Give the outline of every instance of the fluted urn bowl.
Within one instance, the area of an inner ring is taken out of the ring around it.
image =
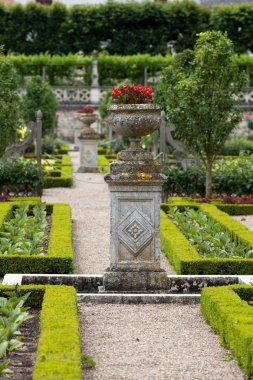
[[[89,126],[96,121],[96,114],[92,113],[78,113],[78,116],[81,121],[87,126]]]
[[[119,105],[111,105],[108,109],[110,113],[108,120],[109,124],[113,131],[122,136],[133,138],[137,138],[143,136],[148,135],[152,133],[159,128],[160,124],[160,107],[155,104],[121,104]]]

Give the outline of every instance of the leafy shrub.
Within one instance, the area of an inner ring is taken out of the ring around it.
[[[219,160],[215,165],[212,180],[213,178],[213,191],[219,194],[224,193],[228,195],[233,194],[244,195],[253,193],[253,157],[243,158],[243,157],[236,160]],[[205,171],[203,167],[197,168],[191,166],[184,169],[179,167],[169,166],[163,172],[168,176],[164,188],[165,192],[169,194],[179,194],[190,195],[196,193],[204,196],[205,176]]]
[[[67,7],[59,4],[55,4],[49,8],[30,3],[25,8],[18,5],[11,7],[1,7],[0,11],[1,21],[1,43],[5,45],[6,50],[20,53],[35,54],[42,52],[48,52],[53,54],[75,52],[82,50],[86,53],[91,53],[94,49],[101,50],[105,48],[111,54],[133,54],[144,52],[155,54],[160,53],[164,54],[168,49],[167,44],[171,41],[175,41],[176,49],[180,51],[188,47],[193,47],[195,35],[208,27],[210,10],[191,2],[185,1],[181,3],[172,3],[164,4],[148,2],[137,3],[133,2],[124,4],[111,2],[98,6],[90,6],[90,5]]]
[[[43,138],[42,143],[42,152],[44,153],[53,154],[56,149],[60,150],[61,148],[66,147],[67,142],[64,140],[58,137],[56,138],[54,138],[49,135],[45,135]]]
[[[231,155],[235,156],[239,155],[244,152],[249,153],[253,153],[253,141],[249,140],[246,136],[239,136],[230,139],[226,142],[224,146],[221,150],[221,154],[224,155]]]
[[[37,164],[31,163],[25,160],[16,160],[12,162],[5,162],[7,163],[0,162],[0,188],[4,186],[9,184],[14,185],[28,184],[35,188],[42,186],[43,182],[43,172],[41,168]]]
[[[7,148],[9,144],[14,142],[18,135],[18,127],[20,126],[21,110],[20,108],[21,104],[20,98],[18,94],[18,87],[17,76],[15,71],[10,63],[6,61],[0,63],[0,158],[4,153],[5,149]],[[1,50],[0,53],[1,56]]]
[[[26,310],[28,309],[23,306],[30,294],[29,292],[20,297],[18,287],[16,287],[15,291],[11,293],[9,297],[0,297],[0,357],[1,361],[0,368],[0,374],[1,379],[7,379],[6,377],[2,377],[1,375],[6,375],[14,372],[7,368],[9,361],[7,358],[11,352],[20,348],[23,346],[22,337],[18,329],[27,320],[32,318]]]
[[[232,285],[234,286],[211,287],[203,289],[201,296],[201,311],[205,319],[209,322],[211,326],[220,336],[220,340],[221,344],[230,349],[237,359],[240,366],[243,367],[245,374],[245,379],[251,379],[253,375],[253,361],[252,363],[253,349],[252,343],[253,335],[252,327],[253,319],[253,308],[248,303],[253,296],[253,289],[252,285]]]
[[[56,123],[56,113],[58,105],[56,98],[51,89],[48,82],[44,81],[40,76],[35,76],[28,81],[26,85],[26,93],[23,99],[24,107],[24,117],[26,122],[35,121],[36,116],[35,115],[36,111],[41,110],[43,115],[42,118],[42,134],[44,135],[49,132],[55,127]]]
[[[169,214],[175,224],[177,225],[187,238],[194,246],[200,255],[205,258],[253,258],[253,250],[249,250],[247,246],[237,243],[233,238],[229,232],[222,228],[222,226],[216,221],[208,218],[206,214],[201,211],[192,209],[188,207],[183,210],[179,210],[176,206],[169,209]]]
[[[5,255],[37,255],[42,253],[43,249],[41,245],[46,237],[45,228],[47,224],[46,217],[46,205],[40,202],[39,202],[33,207],[32,214],[34,215],[28,215],[29,211],[29,204],[26,202],[21,202],[20,206],[14,211],[13,219],[5,220],[1,228],[0,235],[0,254]]]
[[[89,86],[91,83],[91,63],[92,59],[91,55],[81,56],[77,54],[57,55],[41,54],[28,56],[23,54],[18,55],[8,54],[8,61],[12,64],[19,75],[22,85],[25,81],[25,77],[29,76],[42,75],[43,70],[45,70],[46,77],[49,83],[54,86],[67,84],[76,85],[85,85]],[[99,81],[101,86],[114,86],[124,82],[129,79],[130,83],[140,83],[144,84],[145,80],[145,68],[147,68],[148,84],[153,84],[155,77],[160,76],[162,68],[172,63],[174,59],[170,54],[164,56],[160,55],[141,54],[131,55],[109,55],[102,52],[98,54],[98,61]],[[253,86],[253,60],[251,56],[245,55],[236,56],[235,59],[238,65],[244,68],[249,66],[250,82]],[[81,82],[76,80],[77,72],[78,69],[78,76],[82,78]]]
[[[161,222],[161,248],[174,268],[177,274],[206,275],[214,274],[229,275],[247,275],[252,274],[253,268],[253,258],[202,258],[194,247],[184,235],[168,217],[166,214],[173,202],[166,205],[162,205]],[[188,201],[183,203],[179,201],[176,202],[177,207],[184,208],[187,206],[193,207],[202,211],[207,215],[209,219],[219,223],[221,229],[227,231],[232,236],[234,241],[248,247],[249,251],[253,249],[253,245],[252,232],[247,228],[213,205],[205,204],[198,205]],[[234,209],[240,208],[240,205],[232,205]]]

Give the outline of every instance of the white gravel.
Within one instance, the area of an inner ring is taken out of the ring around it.
[[[170,380],[244,380],[243,372],[234,360],[225,361],[229,357],[229,352],[220,346],[218,336],[214,334],[199,314],[199,305],[180,305],[176,304],[160,305],[144,305],[80,304],[80,315],[82,344],[85,355],[91,355],[97,363],[95,369],[84,369],[83,379],[88,380]]]
[[[232,218],[238,221],[247,227],[248,229],[253,230],[253,215],[239,215],[235,216],[232,216]]]

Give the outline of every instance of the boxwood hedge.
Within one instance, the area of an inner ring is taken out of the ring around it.
[[[209,322],[212,327],[220,336],[221,344],[230,349],[237,359],[240,366],[242,366],[248,379],[253,376],[253,331],[252,327],[253,323],[253,307],[248,304],[248,301],[253,300],[253,286],[249,285],[231,285],[233,286],[211,287],[202,289],[201,300],[201,311],[205,319]]]
[[[69,205],[65,204],[47,204],[47,213],[50,214],[52,219],[47,254],[35,256],[21,255],[0,255],[0,276],[9,273],[73,273],[73,258],[72,235],[71,210]],[[0,230],[3,221],[11,215],[14,207],[19,203],[16,202],[9,202],[5,203],[0,203]]]
[[[36,308],[41,308],[40,323],[40,333],[35,365],[33,375],[33,380],[58,380],[62,379],[75,380],[81,380],[81,351],[76,298],[76,292],[73,287],[65,286],[49,286],[27,285],[20,288],[21,294],[32,292],[25,305]],[[14,287],[0,285],[0,296],[5,295],[7,291],[13,290]]]
[[[204,212],[209,218],[214,220],[221,224],[224,229],[228,231],[235,240],[247,246],[249,250],[253,249],[253,232],[244,226],[239,222],[233,219],[226,213],[218,209],[215,205],[207,204],[198,204],[190,200],[182,201],[178,198],[175,202],[172,201],[168,204],[162,204],[161,221],[161,248],[174,268],[177,274],[199,274],[206,275],[211,274],[234,275],[238,274],[245,275],[249,275],[253,273],[253,259],[220,259],[202,258],[197,252],[195,248],[183,234],[167,216],[168,208],[172,206],[183,207],[194,207]],[[234,210],[238,205],[232,205]]]

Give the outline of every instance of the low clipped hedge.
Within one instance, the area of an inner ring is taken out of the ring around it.
[[[253,307],[248,304],[248,300],[253,300],[253,286],[249,285],[231,285],[233,286],[211,287],[202,289],[201,300],[201,311],[205,319],[209,322],[212,327],[220,336],[221,344],[231,350],[237,359],[239,364],[243,368],[247,378],[251,378],[253,375],[253,331],[252,327],[253,323]]]
[[[48,286],[29,285],[21,287],[21,294],[31,292],[31,294],[27,301],[26,306],[42,308],[40,318],[40,334],[33,376],[33,380],[55,380],[59,379],[77,380],[81,380],[81,351],[77,309],[76,298],[76,292],[73,287],[65,286]],[[0,295],[4,295],[6,291],[13,290],[14,287],[0,285]]]
[[[0,275],[3,275],[7,273],[55,273],[64,274],[73,272],[73,258],[72,235],[71,210],[69,205],[65,204],[49,204],[47,207],[47,211],[52,217],[47,254],[34,256],[22,255],[0,255]],[[3,221],[11,215],[14,207],[19,203],[16,202],[8,202],[4,203],[0,203],[0,230]]]
[[[72,164],[70,155],[66,154],[68,155],[59,156],[61,159],[61,161],[56,161],[55,165],[55,170],[51,171],[50,171],[49,175],[44,176],[44,182],[43,187],[45,188],[62,187],[70,187],[74,184],[73,177],[72,168]]]
[[[104,174],[108,173],[110,169],[109,168],[110,162],[113,161],[109,159],[104,155],[99,154],[98,157],[98,165],[100,169],[100,171]]]
[[[161,221],[161,246],[162,250],[174,268],[177,274],[206,275],[216,274],[217,275],[249,275],[253,273],[253,259],[220,259],[202,258],[198,253],[194,247],[184,235],[167,216],[168,208],[173,206],[182,207],[193,207],[207,214],[209,218],[214,220],[221,224],[224,229],[226,229],[235,240],[245,245],[250,249],[253,249],[253,232],[244,226],[239,222],[233,219],[226,213],[218,209],[215,205],[207,204],[198,204],[189,200],[180,203],[180,198],[174,202],[172,201],[168,204],[162,204]],[[238,205],[231,205],[235,208]]]

